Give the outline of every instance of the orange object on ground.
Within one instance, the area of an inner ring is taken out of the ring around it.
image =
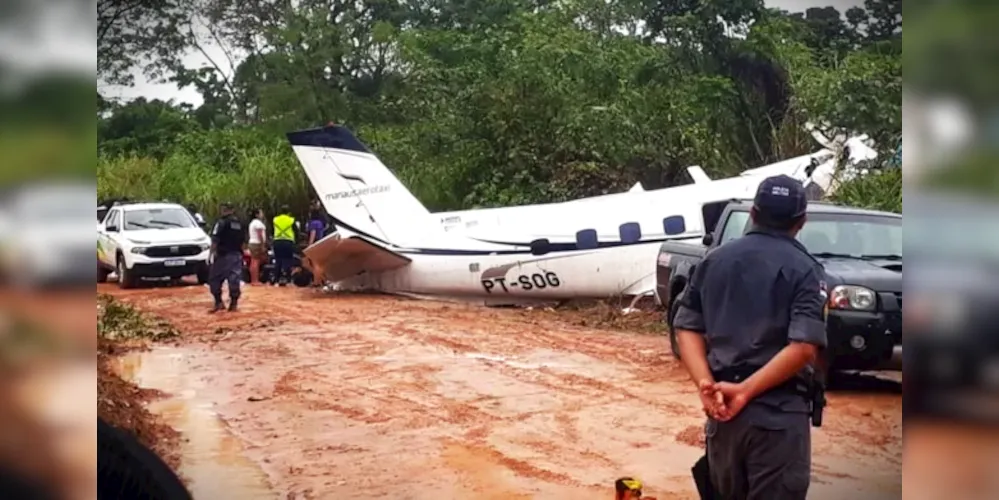
[[[643,498],[642,495],[642,484],[640,480],[630,477],[623,477],[615,480],[615,500],[635,500]],[[657,500],[653,497],[645,497],[644,500]]]

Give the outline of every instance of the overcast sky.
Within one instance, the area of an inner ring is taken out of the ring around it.
[[[134,87],[119,87],[101,86],[101,92],[106,97],[128,100],[141,96],[151,99],[157,99],[166,100],[173,99],[177,102],[186,102],[196,105],[200,105],[202,99],[199,93],[191,86],[180,90],[174,83],[159,84],[149,81],[140,74],[136,74],[136,81]],[[803,11],[812,7],[834,6],[842,12],[852,6],[862,4],[862,0],[766,0],[765,5],[791,11]],[[207,59],[199,53],[191,51],[184,59],[185,65],[189,67],[199,67],[208,65]],[[225,57],[220,49],[216,47],[205,49],[215,61],[225,61]],[[96,58],[91,51],[88,56],[92,58],[92,66],[96,66]]]

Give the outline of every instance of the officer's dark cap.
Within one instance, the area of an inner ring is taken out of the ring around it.
[[[758,215],[768,221],[776,223],[786,223],[799,218],[805,214],[807,209],[807,199],[805,190],[801,182],[787,175],[780,175],[764,179],[759,186],[754,199],[754,207]]]

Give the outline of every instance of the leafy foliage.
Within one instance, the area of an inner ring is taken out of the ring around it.
[[[100,294],[97,302],[98,314],[98,334],[101,339],[108,340],[137,339],[162,340],[175,337],[180,334],[168,322],[147,317],[134,308],[115,299],[108,295]]]
[[[795,14],[765,9],[762,0],[571,0],[361,1],[353,0],[204,0],[148,4],[136,0],[132,17],[159,11],[158,21],[125,26],[113,19],[102,43],[102,77],[113,79],[141,53],[151,58],[143,68],[200,91],[205,101],[197,108],[144,100],[112,105],[100,99],[98,183],[100,195],[178,199],[208,208],[223,198],[248,206],[305,205],[310,188],[283,139],[284,131],[334,122],[352,127],[429,208],[439,210],[552,201],[623,191],[639,180],[649,189],[686,182],[685,166],[699,164],[711,175],[724,175],[814,150],[816,145],[801,127],[807,120],[827,126],[829,134],[867,133],[889,152],[901,131],[900,0],[870,0],[843,15],[832,7]],[[180,66],[176,54],[184,48],[208,55],[209,41],[225,53],[201,69]],[[172,53],[149,52],[148,47],[171,47]]]
[[[870,174],[856,178],[841,184],[833,196],[834,201],[848,205],[877,210],[888,211],[896,213],[902,213],[902,172],[900,168],[886,168],[874,170]]]

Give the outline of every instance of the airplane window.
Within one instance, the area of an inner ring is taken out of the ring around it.
[[[621,225],[619,229],[620,237],[622,243],[635,243],[641,240],[641,232],[640,225],[634,222],[630,222]]]
[[[664,234],[671,235],[686,233],[685,220],[683,216],[671,216],[663,219]]]
[[[598,241],[597,232],[592,229],[585,229],[576,233],[576,243],[578,249],[594,249],[598,248]]]
[[[531,242],[530,246],[531,248],[531,253],[534,255],[542,255],[546,254],[550,252],[550,243],[548,239],[539,239]]]

